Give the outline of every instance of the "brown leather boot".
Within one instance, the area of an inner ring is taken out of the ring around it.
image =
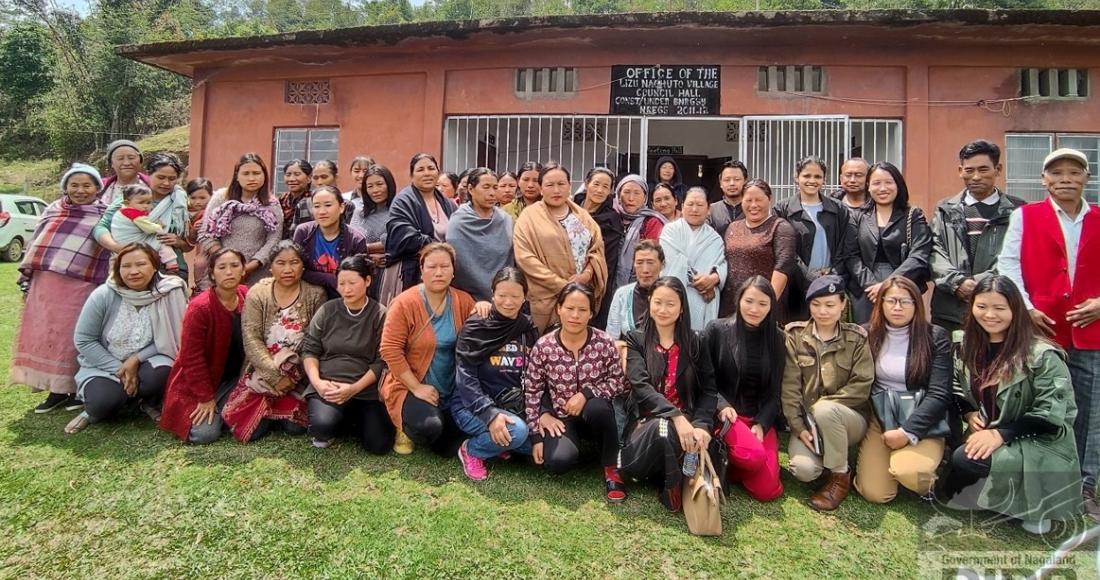
[[[831,511],[836,509],[848,495],[851,482],[851,474],[850,470],[844,473],[830,473],[824,485],[812,496],[808,500],[809,505],[814,509],[820,511]]]

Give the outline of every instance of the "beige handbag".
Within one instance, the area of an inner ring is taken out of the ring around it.
[[[682,506],[689,531],[694,535],[705,536],[721,536],[722,526],[720,505],[723,500],[723,492],[720,481],[707,452],[701,452],[699,456],[698,466],[695,475],[683,481]]]

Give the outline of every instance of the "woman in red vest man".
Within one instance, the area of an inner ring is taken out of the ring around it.
[[[1085,512],[1095,521],[1100,522],[1100,507],[1096,500],[1097,475],[1100,470],[1100,322],[1100,275],[1094,274],[1100,270],[1100,208],[1089,205],[1084,198],[1084,190],[1089,178],[1088,159],[1082,152],[1072,149],[1058,149],[1047,156],[1043,163],[1042,182],[1049,194],[1048,199],[1022,206],[1011,215],[997,268],[1021,289],[1024,302],[1036,326],[1066,349],[1078,412],[1074,425],[1076,443],[1082,471]]]

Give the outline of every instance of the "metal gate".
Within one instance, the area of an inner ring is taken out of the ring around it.
[[[444,171],[458,173],[472,167],[485,166],[498,171],[514,171],[528,160],[545,161],[556,160],[570,170],[574,186],[579,187],[587,170],[597,166],[608,167],[617,174],[637,172],[645,161],[644,119],[639,117],[580,115],[495,115],[448,117],[445,122],[443,160]]]
[[[773,202],[778,202],[798,192],[794,177],[796,164],[803,157],[813,154],[824,160],[830,173],[834,173],[849,154],[850,132],[849,118],[845,115],[823,116],[747,116],[742,118],[740,123],[739,156],[748,168],[750,177],[764,179],[772,188],[774,197]]]

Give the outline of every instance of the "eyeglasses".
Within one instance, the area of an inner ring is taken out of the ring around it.
[[[888,307],[895,307],[900,306],[908,308],[908,307],[912,307],[915,305],[915,301],[911,299],[907,298],[900,298],[888,297],[883,299],[884,304]]]

